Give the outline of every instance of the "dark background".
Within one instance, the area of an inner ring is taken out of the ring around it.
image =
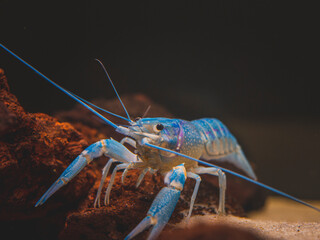
[[[320,177],[319,151],[320,147],[319,75],[318,71],[319,65],[317,8],[302,2],[256,1],[239,1],[234,3],[223,1],[66,1],[2,1],[0,3],[0,42],[66,88],[88,99],[103,97],[111,98],[115,96],[101,69],[93,58],[99,58],[106,66],[120,94],[140,92],[166,107],[178,117],[189,120],[204,117],[216,117],[223,121],[239,140],[249,160],[255,163],[261,181],[301,198],[320,199],[319,183]],[[28,111],[52,113],[58,110],[71,108],[75,103],[4,51],[0,49],[0,67],[5,69],[12,91]]]

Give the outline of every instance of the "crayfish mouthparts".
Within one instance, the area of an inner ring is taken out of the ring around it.
[[[121,126],[119,126],[114,130],[119,133],[127,136],[131,136],[131,130],[129,128]]]
[[[115,130],[119,133],[123,134],[124,135],[129,136],[135,139],[138,137],[148,138],[154,141],[161,141],[162,139],[162,137],[158,135],[149,133],[135,131],[135,130],[121,126],[118,126]]]

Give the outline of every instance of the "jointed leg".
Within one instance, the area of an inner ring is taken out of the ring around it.
[[[134,230],[129,233],[126,237],[125,240],[128,240],[134,237],[145,230],[146,229],[155,224],[156,224],[156,222],[155,218],[151,217],[152,216],[147,216],[136,226]]]
[[[119,142],[124,145],[126,143],[133,147],[134,148],[136,148],[136,142],[132,139],[128,137],[125,137]]]
[[[115,178],[117,171],[125,169],[125,172],[128,169],[141,168],[141,162],[129,162],[131,163],[126,163],[120,164],[115,167],[113,171],[107,188],[105,197],[104,201],[105,205],[109,204],[109,198],[110,194]],[[123,178],[123,175],[122,176]]]
[[[145,168],[141,173],[138,179],[136,184],[136,188],[138,188],[147,172],[149,172],[151,168]]]
[[[98,207],[100,207],[100,199],[101,193],[105,180],[107,176],[112,163],[117,162],[117,160],[110,158],[109,160],[104,167],[102,171],[102,175],[98,191],[95,199],[94,206],[95,208],[98,204]],[[136,146],[136,144],[134,140],[130,138],[126,137],[119,142],[122,144],[122,145],[126,143],[130,145],[135,148]],[[130,163],[126,169],[125,169],[126,171],[132,166],[131,161]],[[107,154],[106,156],[108,156]]]
[[[165,180],[167,187],[162,188],[156,197],[151,206],[146,216],[135,229],[131,231],[125,239],[126,240],[131,239],[141,232],[150,227],[153,226],[150,234],[147,239],[150,240],[156,239],[170,218],[173,211],[178,201],[186,179],[185,170],[183,163],[174,168],[166,175]]]
[[[88,164],[94,159],[99,157],[103,155],[103,154],[118,161],[125,162],[130,163],[128,162],[133,162],[137,160],[137,156],[131,152],[120,143],[112,139],[106,139],[97,142],[91,145],[84,150],[67,168],[56,181],[47,191],[40,199],[35,206],[41,205],[52,195],[63,186],[69,182],[73,178]]]
[[[136,188],[138,188],[147,172],[150,172],[152,175],[155,171],[153,169],[149,168],[145,168],[140,175],[138,179],[136,184]],[[133,162],[135,163],[130,163],[127,167],[123,172],[121,180],[122,182],[122,184],[124,184],[124,180],[127,174],[128,170],[135,168],[138,164],[138,162]]]
[[[190,207],[189,212],[187,217],[187,221],[189,221],[193,208],[194,204],[197,194],[200,184],[201,180],[200,176],[194,173],[190,172],[188,172],[187,175],[190,178],[192,178],[196,180],[196,184],[194,188],[194,189],[190,202]]]
[[[122,163],[124,164],[120,164],[115,167],[113,171],[107,188],[104,200],[104,204],[106,205],[109,204],[110,193],[113,185],[114,181],[117,171],[127,168],[127,165],[128,167],[129,163]]]
[[[121,181],[123,185],[124,183],[124,181],[128,172],[128,170],[132,169],[134,164],[135,163],[130,163],[125,169],[122,174]]]
[[[219,184],[219,201],[218,214],[225,214],[225,200],[226,182],[226,178],[225,174],[222,170],[212,167],[204,168],[206,167],[200,167],[195,169],[194,168],[194,172],[198,174],[208,174],[216,176],[218,176]]]
[[[88,164],[95,158],[102,156],[107,150],[106,144],[107,145],[108,144],[107,140],[101,140],[91,145],[84,150],[64,171],[61,175],[56,181],[47,191],[40,199],[36,204],[36,207],[43,204],[47,199],[63,186],[65,185],[74,177]]]
[[[120,142],[121,144],[125,144],[126,143],[135,148],[136,148],[136,142],[132,139],[128,137],[123,138]],[[127,174],[128,170],[132,168],[133,164],[129,164],[125,170],[123,172],[122,177],[121,179],[123,185],[124,183],[124,181]],[[136,162],[142,161],[138,158],[138,157],[137,158]]]
[[[109,159],[109,160],[105,166],[102,171],[102,175],[99,187],[94,203],[94,207],[97,207],[97,203],[99,208],[100,206],[100,198],[102,189],[106,178],[111,166],[114,161],[115,163],[115,160],[111,159]]]

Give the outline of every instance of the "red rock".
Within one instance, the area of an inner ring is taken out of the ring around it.
[[[81,134],[73,128],[71,124],[58,122],[57,119],[41,113],[27,113],[20,105],[16,97],[9,92],[9,87],[5,76],[3,70],[0,70],[0,114],[1,118],[0,137],[0,187],[1,191],[0,204],[0,219],[3,223],[1,226],[5,232],[9,231],[12,237],[22,234],[31,234],[38,235],[26,226],[30,223],[42,225],[42,222],[52,222],[51,229],[56,229],[48,232],[48,235],[52,234],[56,236],[58,231],[57,226],[63,224],[65,215],[68,209],[72,209],[76,207],[78,202],[85,196],[94,182],[95,174],[90,168],[84,172],[71,183],[69,188],[66,188],[57,193],[54,199],[50,199],[43,207],[38,208],[34,208],[35,203],[47,189],[58,177],[61,173],[71,162],[88,144]],[[26,230],[26,232],[18,231],[22,229]]]
[[[103,158],[91,164],[66,186],[49,199],[42,207],[34,208],[35,203],[63,171],[86,146],[98,140],[111,137],[119,140],[121,136],[116,134],[113,129],[95,118],[86,109],[78,107],[70,111],[60,112],[56,116],[61,121],[67,121],[71,123],[59,122],[56,118],[40,113],[27,113],[20,105],[16,97],[10,93],[6,78],[0,69],[0,187],[1,191],[0,202],[0,210],[1,230],[5,233],[9,233],[13,238],[30,237],[34,239],[56,239],[59,233],[60,239],[78,239],[82,238],[91,239],[121,239],[127,234],[142,220],[156,195],[164,185],[162,176],[152,176],[148,175],[138,189],[134,188],[139,172],[130,170],[124,186],[120,183],[118,174],[111,195],[111,204],[97,209],[93,209],[93,203],[101,176],[100,172],[107,159]],[[226,201],[226,209],[229,214],[244,216],[245,210],[260,207],[264,202],[265,197],[260,190],[234,178],[228,178],[228,191]],[[193,214],[214,213],[218,202],[218,189],[216,185],[216,177],[204,177],[199,192]],[[124,96],[123,100],[132,117],[142,117],[148,105],[152,105],[148,117],[174,117],[169,112],[143,95],[137,94]],[[169,223],[178,223],[183,217],[181,212],[189,209],[189,200],[193,192],[194,181],[188,180],[182,193],[182,197]],[[106,101],[101,99],[95,103],[111,111],[124,116],[122,108],[117,100]],[[126,124],[111,116],[110,120],[117,123]],[[140,237],[147,236],[145,231]]]

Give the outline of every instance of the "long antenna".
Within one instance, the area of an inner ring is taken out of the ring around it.
[[[223,171],[231,174],[250,182],[267,189],[292,200],[302,204],[315,210],[319,212],[320,212],[320,209],[314,206],[288,194],[274,188],[265,184],[259,182],[248,177],[242,175],[231,170],[221,167],[215,165],[198,159],[189,156],[181,153],[151,144],[145,141],[144,145],[149,146],[149,147],[175,154],[197,162],[207,166],[214,167],[223,170]]]
[[[141,118],[144,118],[148,113],[151,107],[151,105],[149,105],[144,113]]]
[[[94,104],[83,98],[82,98],[79,96],[71,92],[70,92],[71,94],[87,104],[104,112],[114,116],[122,119],[128,121],[128,119],[119,115],[109,111]]]
[[[50,83],[66,94],[73,99],[85,107],[103,120],[112,127],[117,128],[118,126],[112,122],[96,111],[88,105],[87,104],[83,102],[67,90],[62,87],[50,79],[35,68],[18,56],[7,48],[1,44],[0,43],[0,47],[1,47],[9,53],[27,66]]]
[[[98,59],[95,59],[102,67],[105,73],[106,74],[108,79],[112,86],[120,102],[128,118],[129,122],[131,122],[131,119],[128,112],[127,111],[127,110],[124,105],[115,87],[112,80],[111,79],[111,78],[108,73],[105,67],[102,62]]]

